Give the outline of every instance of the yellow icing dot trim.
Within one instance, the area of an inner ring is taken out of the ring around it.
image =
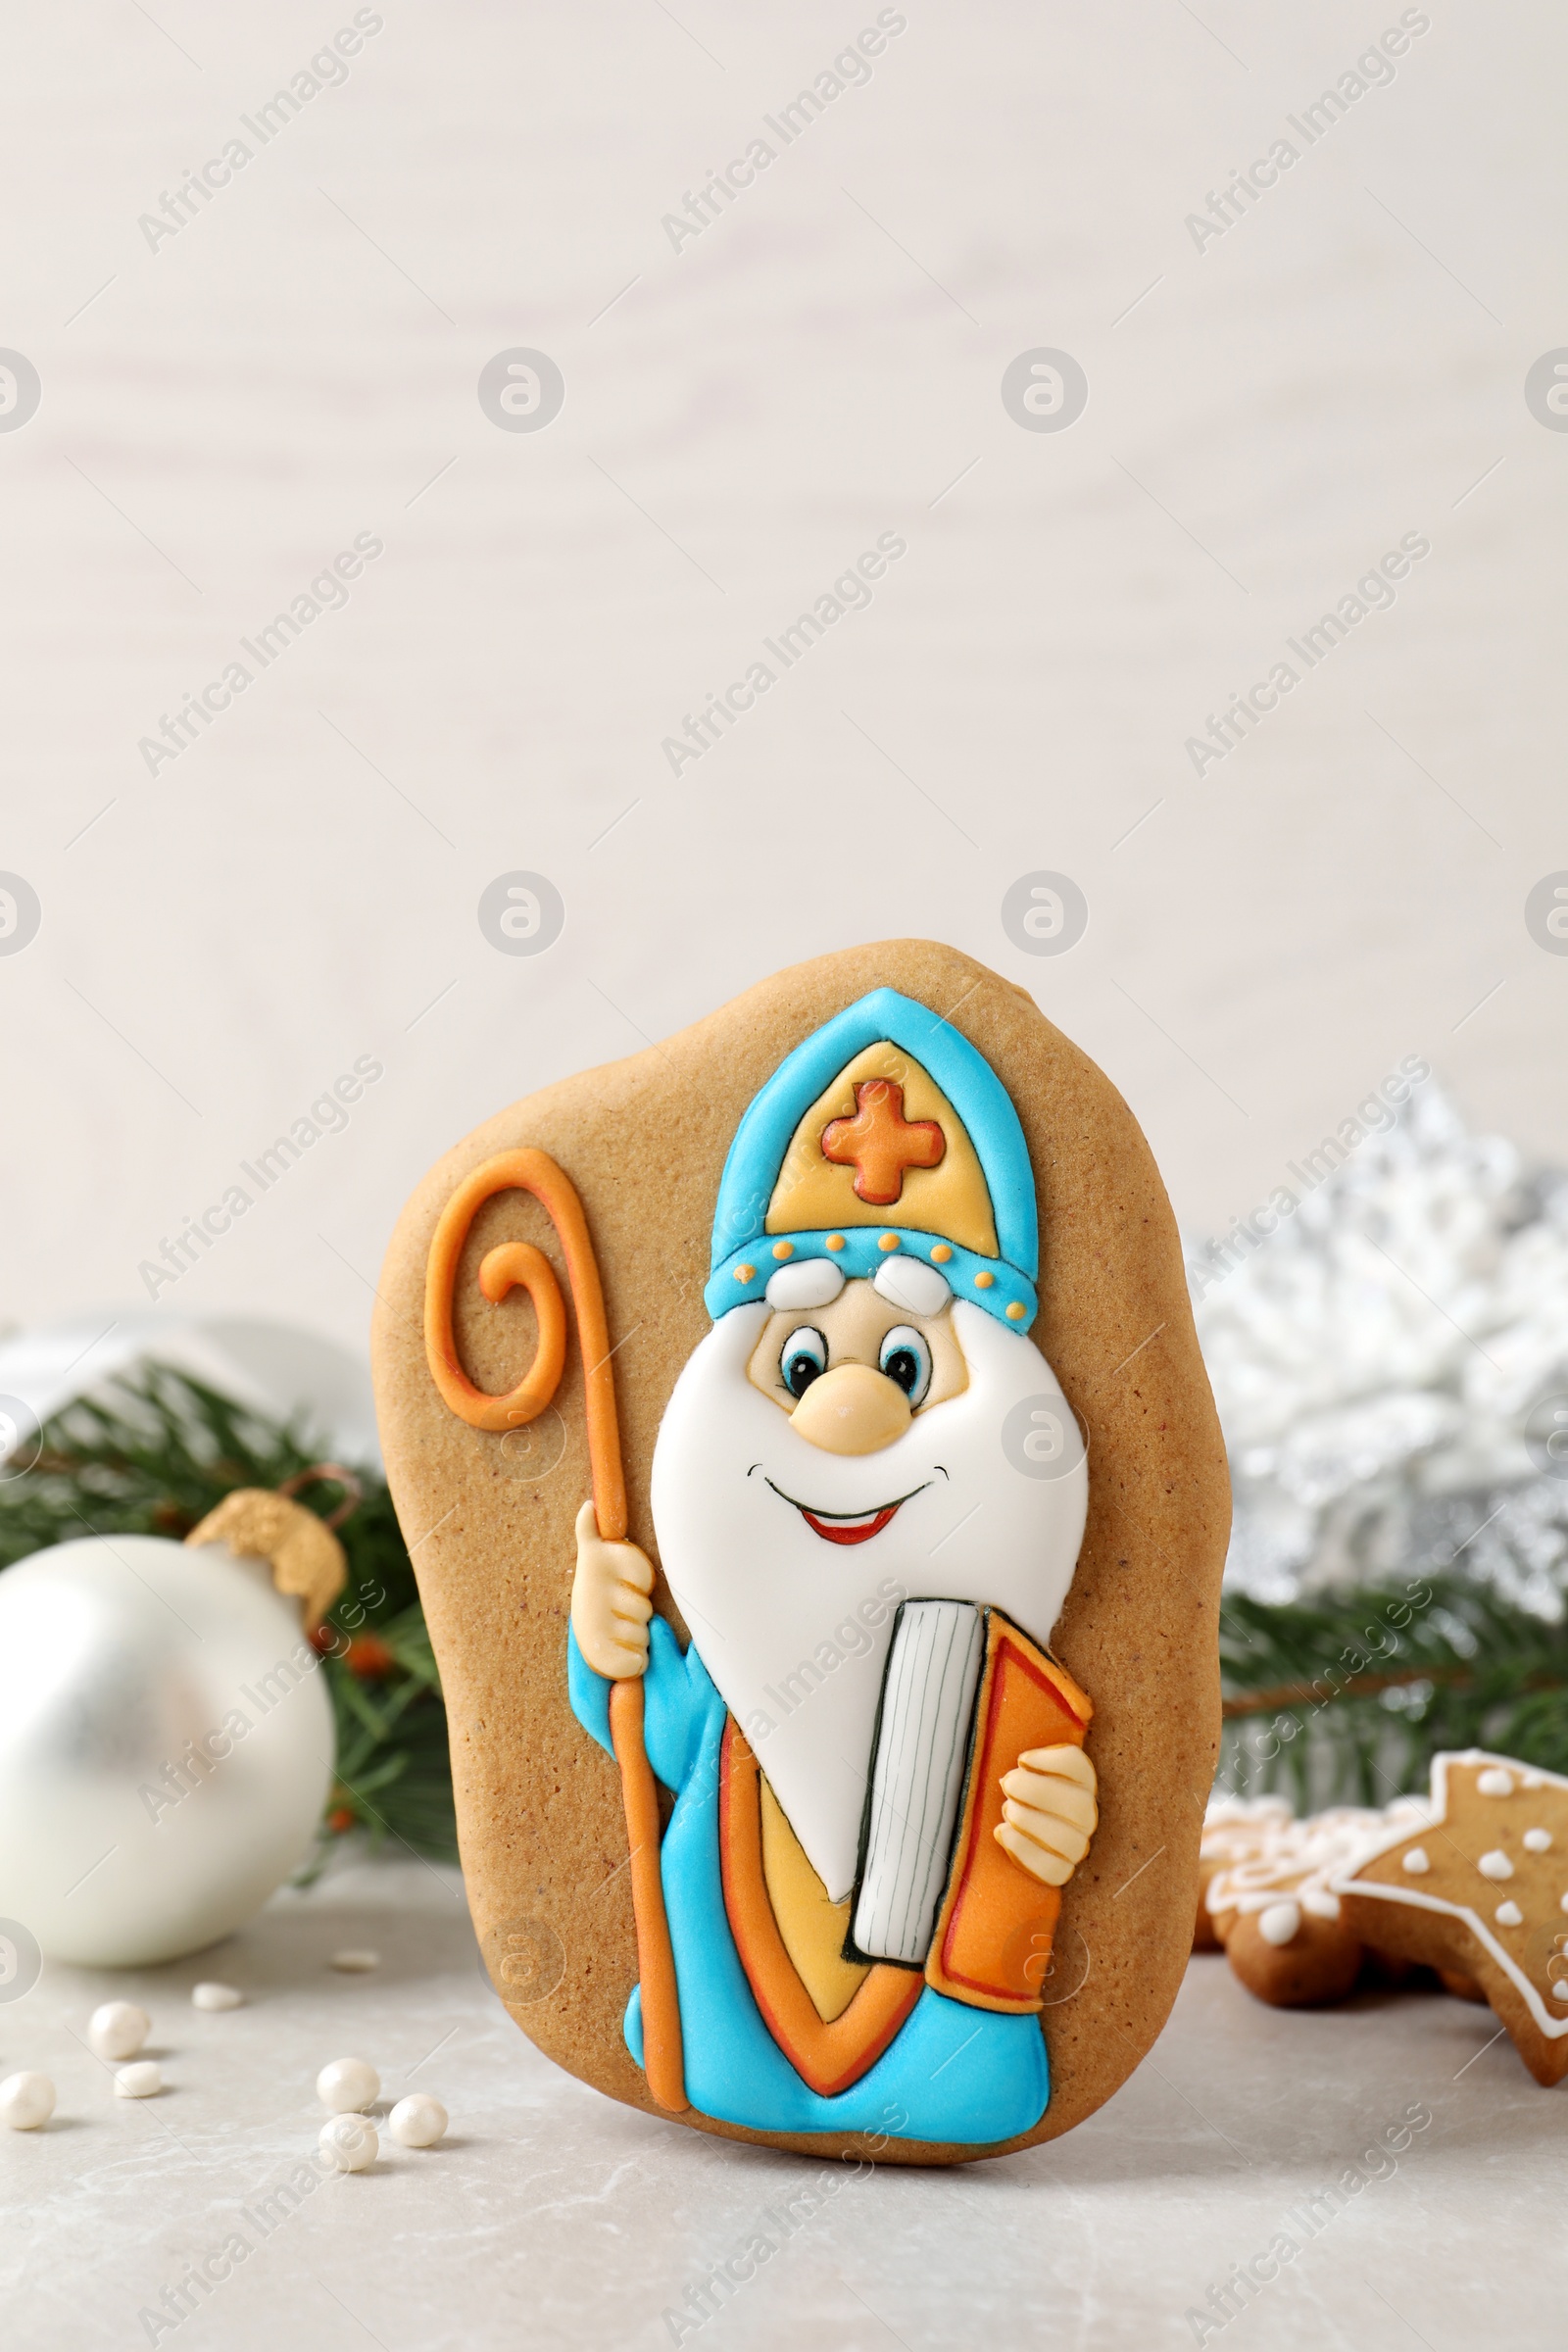
[[[834,1233],[826,1236],[826,1247],[831,1251],[841,1251],[846,1246],[846,1240],[844,1234]]]
[[[776,1260],[786,1260],[793,1255],[795,1246],[792,1242],[781,1241],[773,1244],[772,1254]]]
[[[885,1233],[879,1237],[878,1246],[879,1250],[886,1251],[897,1250],[900,1246],[900,1237],[893,1233]]]
[[[755,1278],[756,1268],[751,1264],[739,1264],[734,1271],[734,1279],[739,1283],[745,1284]]]
[[[976,1273],[975,1278],[976,1287],[983,1290],[993,1287],[996,1278],[991,1272],[983,1270]]]
[[[939,1264],[944,1264],[951,1260],[953,1253],[952,1248],[947,1243],[938,1243],[932,1250],[930,1253],[932,1261]]]
[[[1025,1306],[1021,1301],[1014,1300],[1007,1305],[1005,1312],[1007,1319],[1017,1321],[1022,1320],[1027,1310]]]

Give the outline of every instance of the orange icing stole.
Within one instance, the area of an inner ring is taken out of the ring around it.
[[[725,1908],[747,1979],[771,2037],[809,2087],[822,2096],[833,2097],[858,2082],[884,2052],[917,2002],[925,1983],[918,1971],[888,1963],[875,1963],[840,2016],[824,2022],[788,1955],[768,1895],[763,1868],[758,1760],[733,1718],[726,1724],[720,1758],[719,1842]]]

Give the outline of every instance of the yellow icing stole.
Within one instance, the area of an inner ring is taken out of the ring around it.
[[[841,2016],[869,1972],[867,1964],[849,1961],[842,1955],[849,1929],[853,1895],[834,1904],[795,1835],[764,1775],[760,1775],[761,1845],[765,1887],[784,1946],[820,2018],[827,2024]]]

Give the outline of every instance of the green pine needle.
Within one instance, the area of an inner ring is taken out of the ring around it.
[[[1301,1811],[1339,1802],[1384,1805],[1396,1794],[1426,1789],[1431,1756],[1439,1750],[1482,1746],[1556,1772],[1568,1772],[1568,1619],[1549,1620],[1502,1599],[1493,1588],[1455,1574],[1436,1574],[1393,1588],[1363,1587],[1278,1606],[1228,1593],[1222,1607],[1220,1645],[1227,1713],[1219,1786],[1236,1795],[1288,1787]]]

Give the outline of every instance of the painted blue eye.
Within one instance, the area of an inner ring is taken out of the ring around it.
[[[799,1400],[812,1381],[825,1371],[827,1362],[827,1346],[822,1334],[813,1327],[806,1326],[795,1330],[785,1342],[780,1355],[780,1373],[784,1386]]]
[[[929,1346],[923,1336],[910,1326],[897,1326],[886,1334],[879,1352],[879,1369],[907,1396],[911,1408],[918,1407],[929,1390],[932,1370]]]

